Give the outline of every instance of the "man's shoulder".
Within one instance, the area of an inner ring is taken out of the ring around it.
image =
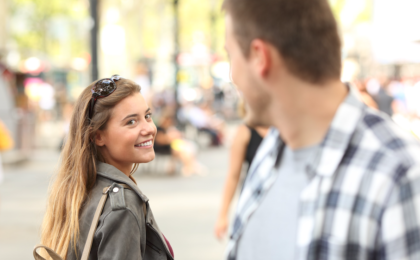
[[[358,158],[364,160],[368,168],[376,170],[376,173],[388,175],[394,179],[399,177],[395,175],[401,175],[411,169],[420,166],[420,142],[408,131],[399,126],[388,116],[372,109],[366,109],[356,129],[350,144],[350,149],[357,151],[364,157]]]

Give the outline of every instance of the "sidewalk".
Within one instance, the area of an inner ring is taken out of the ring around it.
[[[199,155],[199,161],[209,169],[209,174],[203,177],[193,177],[189,178],[142,175],[135,176],[142,191],[147,195],[159,226],[173,246],[176,259],[189,260],[217,260],[223,258],[225,244],[216,240],[213,234],[213,226],[216,219],[224,177],[227,168],[228,152],[226,148],[216,148],[201,151]],[[2,255],[1,259],[14,260],[23,260],[32,259],[32,249],[38,242],[40,227],[45,209],[48,185],[51,177],[57,168],[59,153],[53,150],[40,150],[33,154],[30,161],[19,165],[5,166],[5,180],[0,189],[0,251]]]
[[[26,155],[22,152],[14,149],[9,151],[3,152],[0,154],[2,158],[2,163],[5,165],[14,165],[22,163],[28,160],[28,156]]]

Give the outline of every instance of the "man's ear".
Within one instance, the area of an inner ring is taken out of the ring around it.
[[[255,68],[257,73],[262,77],[263,77],[267,76],[269,72],[272,65],[272,60],[271,56],[270,47],[268,43],[260,39],[255,39],[251,42],[250,46],[250,50],[249,59],[251,59],[254,67]]]
[[[98,130],[95,135],[94,137],[95,141],[94,139],[96,145],[100,147],[105,145],[105,138],[104,133],[100,130]]]

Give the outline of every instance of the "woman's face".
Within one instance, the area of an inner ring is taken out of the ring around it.
[[[156,133],[156,127],[151,118],[151,112],[140,92],[121,100],[114,108],[105,130],[99,130],[96,136],[96,144],[100,147],[101,152],[107,163],[111,164],[125,173],[130,172],[133,163],[146,163],[152,161],[155,156],[153,144]]]

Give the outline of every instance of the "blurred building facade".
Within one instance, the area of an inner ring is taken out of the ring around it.
[[[179,102],[180,107],[208,103],[224,118],[236,118],[235,111],[238,96],[229,76],[229,65],[224,49],[224,15],[220,8],[222,0],[197,1],[193,0],[100,0],[97,8],[99,15],[98,34],[99,78],[118,74],[134,80],[141,85],[151,104],[158,104],[157,108]],[[19,128],[19,119],[31,115],[34,122],[35,136],[44,136],[33,145],[44,146],[59,143],[66,127],[64,111],[91,81],[90,68],[91,64],[90,33],[93,23],[89,13],[89,0],[2,0],[0,4],[0,61],[13,75],[7,84],[12,97],[5,111],[15,110],[2,116],[14,130]],[[343,44],[343,81],[363,81],[373,77],[391,79],[409,79],[417,83],[420,69],[420,42],[420,33],[417,29],[420,19],[414,12],[420,8],[417,0],[329,0],[340,26]],[[49,132],[59,132],[55,138],[51,138]]]
[[[349,1],[331,0],[336,16],[340,22],[342,34],[344,69],[343,76],[345,80],[358,79],[364,79],[369,77],[396,78],[418,77],[420,66],[420,44],[416,43],[416,40],[420,39],[420,31],[417,29],[420,24],[420,17],[415,13],[420,7],[420,2],[415,0],[405,0],[401,1],[389,0],[378,1],[372,0],[359,0]]]

